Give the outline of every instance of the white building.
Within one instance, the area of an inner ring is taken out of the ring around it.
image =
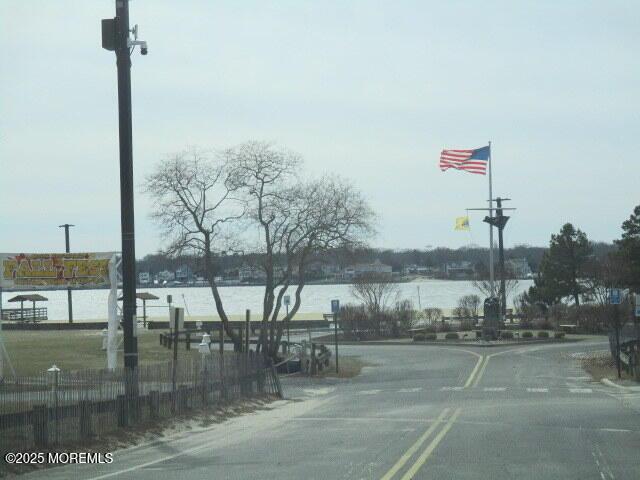
[[[180,267],[175,271],[175,277],[176,281],[183,282],[187,282],[191,281],[193,274],[191,268],[185,265],[184,265]]]
[[[373,273],[391,277],[392,273],[392,266],[381,263],[378,259],[374,263],[366,264],[358,264],[345,268],[342,273],[342,277],[346,279],[352,279],[364,275]]]
[[[150,283],[151,279],[149,272],[140,272],[139,275],[139,283],[142,284],[146,284]]]
[[[158,281],[162,282],[167,281],[173,281],[175,278],[175,273],[167,270],[163,271],[159,272],[156,277],[157,277]]]
[[[521,279],[532,278],[532,272],[526,258],[518,258],[516,259],[509,259],[505,261],[505,270],[516,278]]]
[[[250,266],[245,264],[238,269],[238,277],[241,282],[245,281],[254,280],[265,280],[266,276],[265,272],[260,268],[254,266]]]
[[[474,268],[472,262],[468,261],[462,261],[458,262],[451,262],[444,265],[444,271],[446,276],[450,278],[464,278],[473,276],[474,272]]]

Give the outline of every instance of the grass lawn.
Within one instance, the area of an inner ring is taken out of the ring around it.
[[[6,349],[17,375],[30,375],[39,374],[45,371],[54,364],[63,370],[97,369],[106,368],[106,352],[102,350],[102,331],[86,330],[62,331],[3,331]],[[160,345],[159,339],[160,330],[146,331],[139,328],[138,336],[139,364],[146,364],[155,363],[170,360],[172,356],[172,351]],[[195,343],[190,351],[185,351],[185,345],[181,342],[179,349],[179,356],[199,356]],[[123,366],[123,358],[122,345],[120,345],[118,355],[118,366]],[[121,331],[118,338],[122,339]]]

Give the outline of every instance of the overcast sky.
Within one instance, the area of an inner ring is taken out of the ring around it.
[[[487,244],[487,229],[478,213],[471,216],[472,234],[453,231],[455,217],[465,215],[465,208],[486,206],[488,178],[457,171],[439,172],[438,159],[441,148],[475,148],[493,142],[494,194],[510,197],[517,210],[505,232],[506,244],[546,245],[550,235],[570,220],[594,240],[610,241],[620,236],[620,224],[640,201],[638,156],[640,87],[638,2],[617,1],[467,1],[190,1],[132,0],[131,19],[149,45],[149,56],[133,55],[133,119],[137,257],[160,249],[162,239],[149,217],[150,205],[138,186],[157,160],[186,147],[219,148],[253,139],[273,141],[303,154],[310,173],[335,172],[354,180],[379,214],[378,235],[371,243],[390,248]],[[120,251],[119,184],[115,54],[101,49],[100,19],[114,16],[113,0],[7,0],[0,2],[0,252],[61,251],[65,247],[59,223],[73,223],[72,251]]]

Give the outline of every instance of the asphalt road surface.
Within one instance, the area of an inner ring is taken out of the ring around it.
[[[163,441],[115,452],[112,465],[68,466],[30,474],[24,478],[71,479],[278,479],[381,479],[385,480],[432,479],[640,479],[640,393],[627,392],[590,381],[577,360],[583,352],[608,349],[604,338],[580,343],[501,347],[495,348],[412,346],[341,346],[341,354],[356,355],[373,364],[355,379],[311,379],[291,377],[281,379],[288,399],[274,403],[271,409],[255,412],[203,430],[187,432]]]

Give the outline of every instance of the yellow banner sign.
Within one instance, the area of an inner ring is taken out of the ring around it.
[[[101,287],[110,285],[109,276],[109,262],[114,253],[90,253],[8,254],[0,253],[1,270],[0,285],[3,289],[19,288],[23,289],[55,287]]]

